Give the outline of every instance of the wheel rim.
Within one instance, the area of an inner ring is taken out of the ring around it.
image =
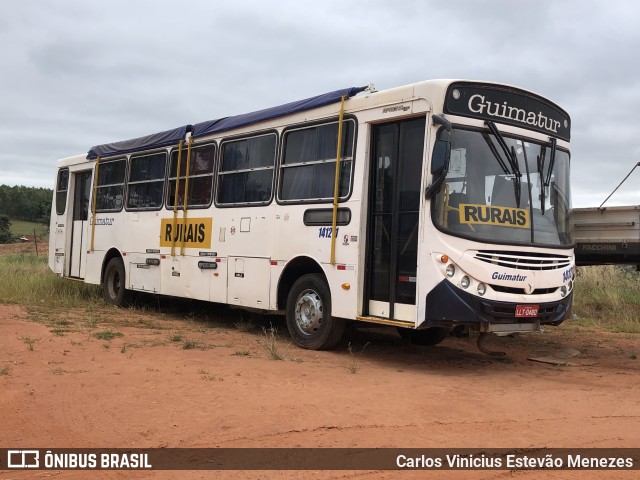
[[[295,307],[295,318],[296,324],[299,330],[306,335],[313,335],[320,329],[323,317],[323,304],[320,295],[313,290],[305,290],[298,298]]]
[[[112,299],[118,296],[121,287],[120,282],[120,276],[118,271],[115,268],[111,273],[110,277],[109,286],[109,293]]]

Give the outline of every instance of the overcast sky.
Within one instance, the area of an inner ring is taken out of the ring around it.
[[[572,182],[574,206],[598,206],[640,159],[640,3],[629,1],[550,0],[364,1],[205,1],[83,1],[24,0],[3,3],[0,18],[0,140],[0,184],[53,187],[56,159],[88,151],[93,145],[145,135],[183,125],[264,108],[345,87],[374,83],[379,90],[434,78],[456,78],[504,82],[535,91],[561,105],[572,116]],[[606,205],[640,204],[640,166]]]

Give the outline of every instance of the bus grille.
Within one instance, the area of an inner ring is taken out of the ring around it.
[[[523,288],[508,287],[499,285],[489,284],[492,289],[498,292],[513,294],[527,294]],[[539,288],[532,291],[529,295],[543,295],[553,293],[560,287],[553,287],[551,288]]]
[[[499,266],[508,268],[530,270],[552,270],[566,268],[571,265],[571,260],[569,256],[541,253],[518,252],[506,251],[498,251],[482,250],[477,251],[474,258],[481,261]]]

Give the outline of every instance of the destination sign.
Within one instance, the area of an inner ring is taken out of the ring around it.
[[[181,218],[177,219],[174,226],[174,219],[170,218],[165,218],[161,220],[160,236],[160,247],[170,247],[174,245],[179,247],[184,243],[185,248],[203,248],[207,249],[211,248],[212,217],[206,217],[204,218],[189,218],[185,221]]]
[[[493,206],[478,204],[459,204],[459,222],[462,224],[488,224],[518,228],[530,228],[529,212],[528,209],[497,206]]]
[[[496,122],[529,129],[568,141],[570,140],[570,117],[563,109],[543,98],[527,92],[510,87],[462,82],[457,82],[450,85],[447,91],[444,108],[446,113]]]

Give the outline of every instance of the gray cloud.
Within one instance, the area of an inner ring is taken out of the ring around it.
[[[259,109],[343,87],[373,82],[381,89],[432,78],[470,78],[508,83],[538,92],[563,106],[572,116],[572,183],[575,206],[597,206],[640,158],[640,148],[635,139],[640,128],[637,113],[640,109],[639,66],[632,52],[640,51],[640,32],[637,27],[640,6],[624,1],[483,0],[390,2],[385,0],[326,1],[314,3],[294,1],[264,2],[241,0],[231,2],[193,1],[183,5],[165,1],[140,1],[80,2],[68,0],[27,1],[5,4],[0,23],[0,51],[5,69],[0,81],[2,100],[0,107],[0,183],[51,186],[56,159],[86,151],[92,145],[139,136],[185,124]],[[609,203],[640,203],[640,172],[635,173]]]

